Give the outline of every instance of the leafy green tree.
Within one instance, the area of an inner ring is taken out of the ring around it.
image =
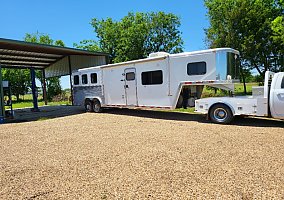
[[[75,43],[73,43],[73,46],[76,48],[82,49],[95,52],[99,52],[102,51],[100,47],[99,46],[98,42],[94,40],[81,40],[79,44]]]
[[[65,45],[63,41],[62,40],[58,40],[54,41],[53,38],[52,40],[48,34],[44,34],[37,32],[32,34],[28,33],[27,33],[24,39],[27,42],[37,43],[51,45],[59,46],[64,47]],[[61,88],[60,81],[59,77],[54,77],[52,78],[48,78],[46,79],[47,85],[46,83],[47,89],[47,96],[48,100],[52,100],[53,97],[61,93],[62,89]],[[41,84],[43,88],[43,78],[41,69],[36,71],[36,76],[41,83]]]
[[[60,83],[60,79],[57,78],[59,77],[51,77],[53,78],[48,78],[46,82],[47,90],[47,97],[48,101],[50,101],[57,95],[61,94],[62,92],[62,88]]]
[[[116,50],[118,45],[118,41],[120,37],[120,31],[118,27],[118,23],[113,21],[111,18],[107,18],[106,20],[102,19],[100,22],[98,19],[94,18],[91,23],[94,28],[96,33],[99,40],[99,45],[100,49],[104,52],[107,52],[110,56],[110,63],[113,63],[113,60],[116,56]]]
[[[284,6],[284,0],[279,0],[275,2],[277,3],[276,4],[282,11],[282,15],[276,17],[272,22],[271,26],[273,33],[273,39],[280,43],[284,44],[284,18],[283,14]],[[284,47],[282,50],[283,53],[284,49]]]
[[[25,95],[28,91],[29,87],[31,83],[30,78],[30,71],[27,69],[13,69],[6,68],[2,69],[3,80],[6,80],[10,82],[12,95],[15,95],[18,102],[20,99],[20,95]]]
[[[152,13],[148,14],[150,19],[150,33],[147,38],[147,42],[146,45],[147,49],[147,53],[162,51],[168,52],[171,53],[177,53],[182,52],[182,47],[183,41],[181,37],[181,32],[177,29],[181,26],[180,20],[177,16],[171,13],[167,14],[163,12],[160,12],[156,13]]]
[[[167,14],[163,12],[153,13],[155,12],[145,13],[136,12],[138,13],[129,13],[119,21],[115,21],[111,18],[99,20],[94,18],[91,23],[98,39],[98,42],[87,40],[82,41],[79,46],[76,44],[73,46],[89,50],[93,49],[106,52],[110,54],[110,63],[117,62],[121,62],[130,60],[139,59],[147,57],[149,53],[160,51],[163,51],[171,53],[175,53],[182,52],[182,45],[183,43],[179,29],[180,25],[180,18],[171,13]]]
[[[208,45],[211,47],[231,47],[240,50],[241,54],[241,61],[243,68],[252,69],[256,69],[263,78],[266,70],[278,71],[281,70],[281,66],[278,61],[283,55],[283,44],[277,40],[273,39],[273,28],[271,28],[272,21],[276,21],[277,27],[279,22],[276,20],[280,16],[283,16],[283,7],[278,4],[284,1],[282,0],[279,1],[275,0],[205,0],[205,4],[208,9],[208,16],[210,21],[210,25],[206,32]]]

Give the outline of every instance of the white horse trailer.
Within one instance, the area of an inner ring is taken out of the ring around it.
[[[239,73],[238,60],[239,52],[230,48],[213,49],[175,54],[170,54],[162,52],[154,53],[150,54],[148,58],[126,62],[93,67],[77,70],[72,73],[73,93],[73,101],[74,105],[84,105],[87,111],[91,111],[100,112],[103,107],[121,107],[154,108],[174,109],[181,106],[183,97],[187,98],[190,106],[194,106],[194,100],[200,98],[204,85],[208,85],[219,88],[234,91],[234,82],[239,82]]]

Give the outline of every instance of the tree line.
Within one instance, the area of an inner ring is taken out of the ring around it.
[[[242,81],[256,80],[263,79],[265,71],[284,71],[284,0],[204,0],[204,4],[208,11],[207,14],[210,24],[205,30],[206,36],[206,44],[209,48],[228,47],[236,49],[240,51]],[[180,18],[176,14],[162,12],[134,13],[131,12],[119,21],[109,18],[103,19],[93,18],[90,23],[95,33],[96,40],[88,39],[82,41],[78,44],[74,42],[74,47],[92,51],[99,51],[108,53],[110,55],[109,62],[112,63],[122,62],[137,59],[146,58],[150,53],[155,52],[162,51],[170,53],[178,53],[183,51],[183,43],[182,34],[179,29],[181,24]],[[3,69],[3,77],[11,82],[13,94],[17,96],[21,94],[25,94],[30,84],[29,70]],[[53,41],[48,34],[37,34],[26,34],[24,40],[29,42],[65,46],[62,40]],[[50,98],[61,91],[59,78],[52,78],[47,80],[48,93]],[[42,81],[42,74],[37,71],[37,76],[38,80]],[[252,71],[259,74],[255,77],[252,77]]]
[[[210,48],[221,47],[230,47],[239,50],[241,55],[241,62],[244,73],[253,70],[257,71],[263,79],[266,70],[275,71],[275,72],[284,70],[284,23],[283,15],[284,5],[284,0],[205,0],[205,5],[208,10],[208,16],[210,24],[209,28],[206,29],[207,43]]]

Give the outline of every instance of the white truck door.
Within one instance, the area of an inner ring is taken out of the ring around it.
[[[126,105],[129,106],[137,106],[137,87],[136,72],[135,68],[128,68],[126,69],[125,70],[125,86],[124,84],[126,99]]]
[[[271,108],[271,112],[273,117],[284,119],[284,73],[281,73],[276,77],[275,82],[276,83],[271,85],[275,87],[273,89],[272,87],[271,98],[271,104],[270,102]]]

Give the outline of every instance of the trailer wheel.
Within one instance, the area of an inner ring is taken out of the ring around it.
[[[215,123],[222,124],[226,124],[230,123],[233,119],[233,115],[231,110],[227,105],[221,104],[216,104],[210,109],[209,116],[211,120]]]
[[[93,102],[93,110],[95,113],[99,113],[103,111],[102,110],[101,104],[99,100],[95,99]]]
[[[93,104],[91,100],[87,99],[85,102],[85,108],[86,112],[93,112]]]

